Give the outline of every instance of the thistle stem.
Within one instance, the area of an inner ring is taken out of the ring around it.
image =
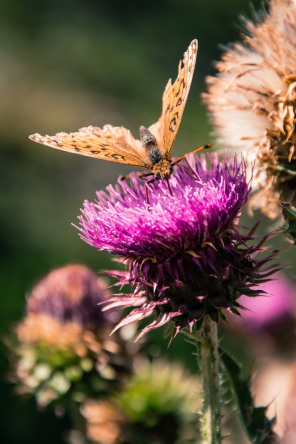
[[[203,380],[203,387],[204,397],[202,413],[203,421],[203,425],[202,429],[204,438],[203,443],[206,444],[220,444],[222,440],[221,425],[221,401],[220,396],[219,373],[218,337],[217,332],[217,323],[211,320],[211,318],[207,315],[204,319],[202,334],[198,341],[199,353],[199,361],[201,368]]]

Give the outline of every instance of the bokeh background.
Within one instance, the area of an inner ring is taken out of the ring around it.
[[[205,90],[205,76],[214,73],[214,61],[219,59],[221,51],[218,46],[236,40],[240,32],[238,17],[242,12],[250,16],[249,0],[152,0],[146,1],[126,0],[3,0],[0,4],[0,160],[1,170],[0,221],[1,266],[0,331],[2,338],[23,315],[25,296],[33,283],[53,268],[72,262],[84,263],[96,271],[115,267],[108,254],[97,251],[81,241],[74,226],[84,199],[93,199],[96,191],[116,181],[119,175],[131,172],[130,167],[73,155],[48,148],[29,141],[28,135],[36,132],[52,135],[60,131],[70,132],[91,124],[101,126],[107,123],[127,126],[137,137],[140,124],[148,126],[157,120],[160,114],[162,93],[169,78],[176,78],[178,63],[193,37],[199,39],[199,50],[196,71],[180,129],[173,150],[173,155],[181,155],[209,142],[213,142],[212,131],[205,107],[201,104],[200,93]],[[51,411],[37,412],[34,401],[18,399],[13,393],[13,388],[6,380],[8,364],[5,350],[2,346],[0,365],[1,374],[0,429],[0,442],[5,444],[64,443],[63,431],[67,426],[67,418],[57,420]],[[191,354],[191,346],[178,338],[167,350],[167,340],[162,340],[162,332],[158,331],[149,338],[151,353],[168,355],[172,359],[183,360],[187,356],[187,366],[193,368],[195,364]],[[253,1],[255,8],[259,6],[260,1]]]

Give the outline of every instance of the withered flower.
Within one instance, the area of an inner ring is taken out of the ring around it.
[[[269,217],[276,217],[280,212],[279,203],[286,202],[296,205],[296,154],[295,150],[296,136],[295,129],[296,95],[296,3],[292,0],[270,0],[268,13],[264,11],[254,15],[254,20],[242,19],[245,30],[240,41],[226,48],[221,60],[216,65],[218,72],[217,76],[207,78],[208,92],[202,96],[211,113],[218,138],[223,146],[236,151],[244,151],[250,164],[256,159],[253,187],[261,190],[249,201],[254,209],[260,207]]]

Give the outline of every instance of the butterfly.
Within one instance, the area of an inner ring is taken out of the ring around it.
[[[162,112],[158,121],[147,128],[143,126],[140,127],[140,140],[134,138],[130,131],[123,126],[117,127],[108,124],[101,128],[93,126],[84,127],[77,132],[69,133],[61,132],[53,136],[43,136],[37,133],[29,136],[31,140],[50,147],[73,153],[91,157],[144,168],[150,172],[141,176],[141,178],[154,174],[155,178],[162,178],[168,180],[174,167],[184,156],[173,162],[170,153],[180,124],[192,81],[196,62],[198,47],[198,42],[195,38],[190,44],[179,64],[177,78],[173,84],[170,78],[165,88],[162,100]],[[210,146],[206,145],[195,150],[196,151]]]

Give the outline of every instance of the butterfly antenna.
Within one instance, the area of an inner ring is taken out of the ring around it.
[[[204,149],[207,149],[211,147],[211,144],[207,144],[205,145],[204,145],[191,152],[186,154],[183,156],[179,157],[176,161],[172,162],[172,165],[176,165],[177,164],[187,156],[187,155],[192,154],[193,154]]]

